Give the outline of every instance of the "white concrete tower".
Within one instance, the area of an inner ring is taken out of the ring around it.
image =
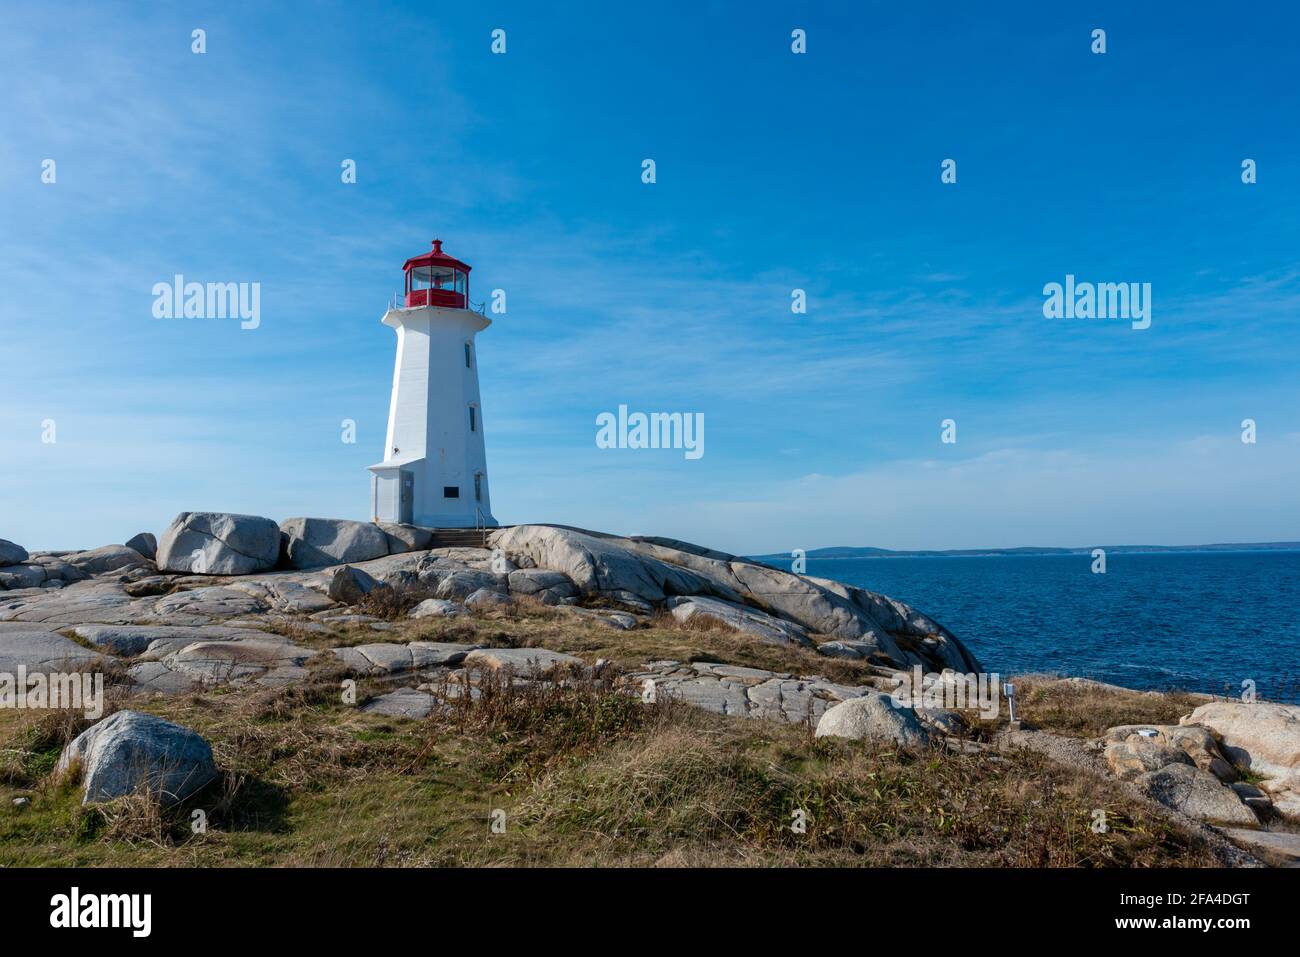
[[[378,522],[397,522],[437,528],[496,527],[490,506],[475,336],[491,324],[487,316],[471,307],[468,290],[470,266],[443,253],[440,240],[433,240],[432,251],[405,262],[405,291],[402,304],[388,310],[381,321],[397,332],[397,350],[383,463],[368,467],[372,475],[372,518]]]

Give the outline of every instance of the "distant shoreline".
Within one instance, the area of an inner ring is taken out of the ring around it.
[[[913,558],[992,557],[1027,557],[1091,555],[1095,549],[1101,548],[1108,554],[1233,553],[1286,552],[1300,551],[1300,542],[1276,542],[1272,543],[1232,543],[1179,546],[1135,545],[1072,547],[1024,547],[977,549],[921,550],[895,550],[872,547],[829,547],[806,550],[803,555],[809,559],[868,559]],[[779,552],[750,556],[755,561],[789,561],[792,552]]]

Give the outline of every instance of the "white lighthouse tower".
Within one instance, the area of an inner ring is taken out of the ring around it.
[[[431,251],[405,261],[405,295],[401,305],[388,310],[381,321],[397,332],[397,347],[384,459],[372,467],[372,520],[441,528],[496,527],[490,507],[475,336],[492,323],[483,313],[471,309],[468,291],[470,266],[441,252],[441,240],[434,239]]]

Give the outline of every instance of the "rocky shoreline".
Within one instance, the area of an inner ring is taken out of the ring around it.
[[[604,673],[625,694],[676,701],[720,715],[807,726],[820,738],[867,742],[865,746],[955,751],[1029,749],[1085,773],[1117,781],[1137,800],[1203,834],[1225,864],[1300,863],[1300,707],[1196,697],[1195,706],[1172,722],[1110,726],[1100,734],[1074,737],[1009,719],[965,698],[982,666],[956,636],[921,612],[886,596],[832,581],[801,576],[692,544],[654,537],[622,537],[560,526],[528,525],[485,531],[482,547],[435,547],[435,530],[313,518],[287,519],[198,512],[181,514],[158,538],[143,532],[125,544],[75,552],[34,552],[0,539],[0,673],[48,674],[96,670],[110,673],[124,706],[69,741],[56,770],[79,775],[85,802],[108,801],[146,786],[179,801],[217,774],[210,748],[190,730],[131,708],[131,701],[229,688],[289,688],[306,682],[323,666],[378,686],[360,709],[398,719],[427,717],[462,696],[475,697],[485,674],[541,685]],[[704,658],[655,657],[620,665],[542,646],[506,647],[492,640],[426,640],[409,630],[429,621],[501,620],[540,610],[559,623],[608,630],[630,642],[648,627],[716,630],[784,655],[801,667],[782,669]],[[1058,693],[1136,694],[1069,678]]]

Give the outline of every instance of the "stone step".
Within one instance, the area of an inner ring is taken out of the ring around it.
[[[467,547],[482,548],[487,547],[487,532],[479,529],[468,529],[459,528],[455,529],[433,529],[433,537],[430,547],[435,548]]]

